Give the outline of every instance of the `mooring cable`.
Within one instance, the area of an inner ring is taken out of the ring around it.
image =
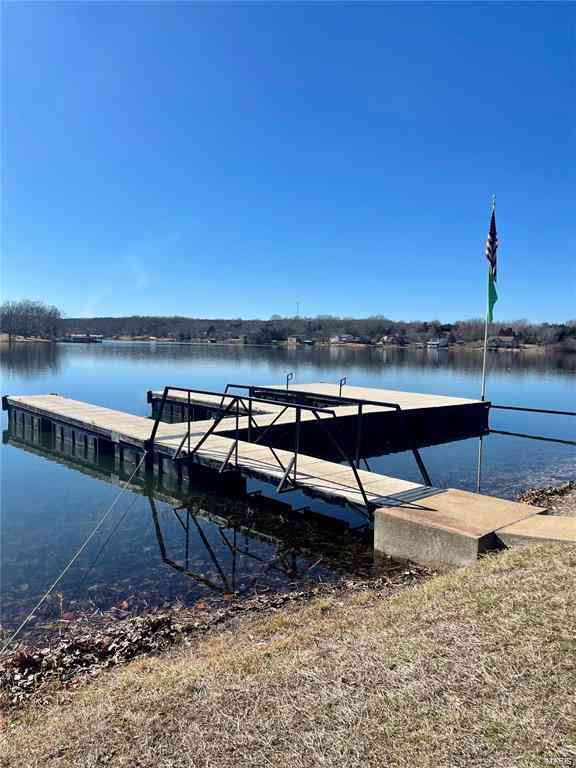
[[[5,643],[0,651],[0,655],[4,653],[8,647],[16,638],[41,606],[46,600],[89,543],[103,524],[117,503],[128,487],[133,478],[139,470],[143,463],[148,451],[144,451],[141,459],[130,476],[125,482],[120,491],[103,516],[78,550],[46,592],[32,610]]]
[[[105,548],[106,548],[112,538],[118,530],[120,526],[141,496],[135,495],[131,503],[126,508],[102,544],[95,557],[87,569],[80,583],[83,584],[86,580],[96,564]]]

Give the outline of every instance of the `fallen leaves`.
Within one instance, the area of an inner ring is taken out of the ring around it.
[[[172,616],[156,615],[135,618],[110,628],[105,632],[88,632],[50,647],[35,651],[22,648],[0,664],[0,690],[6,694],[11,705],[21,703],[40,687],[56,681],[62,684],[78,684],[77,675],[83,671],[92,673],[96,670],[122,663],[142,654],[160,651],[174,643],[182,630]]]
[[[429,570],[416,566],[404,566],[388,570],[387,576],[365,580],[346,579],[335,583],[318,584],[304,590],[261,593],[239,600],[232,592],[209,601],[199,601],[192,608],[170,613],[152,613],[139,617],[116,619],[110,617],[110,623],[103,629],[71,621],[67,629],[67,638],[54,640],[54,644],[41,649],[33,649],[22,646],[10,655],[0,660],[0,707],[22,705],[36,692],[49,691],[56,687],[72,688],[80,685],[86,678],[95,676],[102,670],[148,654],[158,654],[183,639],[196,636],[228,621],[233,621],[243,614],[263,612],[278,612],[279,617],[290,604],[297,604],[315,598],[337,594],[360,594],[369,588],[375,598],[387,596],[430,576]],[[123,601],[117,608],[124,611],[129,601]]]

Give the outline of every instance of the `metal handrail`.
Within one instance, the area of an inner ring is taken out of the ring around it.
[[[576,416],[576,412],[568,411],[563,411],[551,409],[546,409],[526,407],[512,406],[501,405],[495,404],[490,404],[490,408],[495,409],[518,411],[540,413],[550,414],[555,415]]]
[[[432,486],[431,480],[416,443],[414,435],[408,424],[406,415],[399,403],[384,402],[357,398],[341,397],[333,395],[319,395],[319,399],[325,400],[334,404],[358,405],[358,420],[355,457],[357,468],[360,464],[360,453],[362,429],[363,406],[374,406],[394,409],[401,417],[410,442],[410,447],[425,485]],[[253,391],[266,391],[281,395],[283,390],[272,387],[238,384],[227,384],[227,390],[235,388],[248,390],[251,395]],[[317,394],[303,390],[291,390],[290,394],[299,396],[308,396]]]
[[[177,391],[196,394],[208,395],[218,397],[228,397],[233,398],[238,396],[228,394],[229,388],[242,388],[250,389],[249,385],[240,385],[228,384],[224,393],[215,391],[173,386],[165,387],[163,395],[168,396],[169,391]],[[303,403],[280,403],[289,407],[299,407],[303,410],[315,410],[326,413],[330,415],[335,415],[332,410],[321,407],[310,406]],[[278,405],[278,401],[276,400],[252,396],[253,402],[259,402],[274,405]],[[257,390],[262,388],[251,385]]]
[[[232,407],[236,404],[236,435],[238,436],[239,428],[239,405],[241,400],[245,409],[244,397],[228,394],[229,389],[236,385],[227,385],[224,393],[176,386],[168,386],[164,388],[159,410],[151,432],[150,438],[145,442],[148,448],[152,449],[159,425],[162,419],[164,408],[170,392],[185,392],[190,402],[190,394],[199,394],[220,397],[222,404],[225,397],[230,397],[230,402],[224,410],[214,421],[209,429],[202,437],[192,451],[188,451],[189,456],[193,455],[209,437],[227,414],[231,411]],[[316,413],[323,413],[335,418],[335,412],[330,409],[310,406],[298,403],[286,403],[285,408],[293,408],[299,410],[304,410]],[[259,426],[252,417],[252,403],[257,402],[278,405],[277,401],[264,398],[260,398],[250,395],[248,412],[250,417],[249,424],[258,428]],[[178,458],[186,441],[190,444],[190,408],[187,408],[187,430],[177,450],[174,459]],[[283,470],[285,469],[274,450],[272,446],[268,446]],[[224,464],[224,469],[231,457],[231,452]],[[235,443],[237,452],[237,436]]]
[[[344,405],[358,405],[358,404],[391,408],[397,410],[401,410],[401,406],[397,403],[356,398],[344,396],[331,395],[327,395],[304,390],[293,390],[288,391],[288,395],[302,395],[307,397],[314,396],[319,400],[324,400],[333,404]],[[227,388],[240,388],[271,392],[279,395],[284,395],[286,391],[282,389],[257,385],[233,384],[228,384]],[[278,400],[271,400],[277,404]]]
[[[296,422],[294,451],[292,458],[285,468],[271,445],[267,446],[271,451],[283,470],[283,475],[277,487],[279,494],[285,490],[285,485],[289,480],[293,487],[297,487],[297,462],[299,451],[301,419],[301,411],[308,411],[313,413],[315,417],[325,430],[340,455],[350,464],[365,505],[369,508],[368,499],[353,459],[351,459],[341,447],[335,437],[326,429],[326,425],[320,414],[326,414],[335,418],[336,414],[333,410],[320,407],[309,406],[301,403],[283,403],[284,409],[291,408],[296,409]],[[249,412],[249,424],[251,419],[256,427],[261,427],[254,420],[251,413],[252,407],[252,402],[265,402],[277,404],[277,401],[271,401],[264,398],[254,397],[250,392],[249,397],[225,393],[231,400],[221,414],[214,420],[209,429],[192,449],[188,451],[187,455],[190,459],[199,449],[214,431],[218,425],[235,405],[235,417],[236,421],[235,438],[227,455],[219,471],[224,472],[235,450],[235,463],[238,464],[238,452],[240,404]],[[152,448],[168,395],[170,391],[223,396],[223,393],[180,387],[165,387],[159,411],[154,424],[150,439],[146,442],[147,447]],[[188,408],[187,430],[175,454],[174,459],[178,458],[186,441],[190,438],[190,412]],[[247,410],[245,402],[246,398],[249,404]]]
[[[382,403],[378,401],[368,401],[355,398],[339,398],[328,396],[329,402],[345,403],[358,405],[358,420],[355,457],[350,457],[329,429],[326,420],[321,418],[321,413],[336,418],[336,412],[332,409],[284,400],[280,401],[283,409],[265,429],[257,423],[253,416],[253,403],[262,403],[278,405],[279,401],[254,395],[254,390],[272,391],[279,394],[277,390],[249,385],[227,384],[224,393],[183,387],[169,386],[164,388],[161,403],[146,448],[151,450],[161,421],[165,405],[171,391],[187,393],[187,429],[174,456],[175,461],[179,457],[187,440],[188,444],[187,458],[191,459],[211,435],[226,416],[233,411],[235,419],[235,438],[218,472],[224,472],[235,453],[235,466],[238,466],[238,446],[240,430],[240,406],[248,416],[248,442],[252,442],[252,427],[260,434],[255,442],[263,440],[268,431],[288,408],[296,410],[293,454],[287,466],[283,464],[272,445],[266,445],[283,471],[282,477],[277,487],[279,493],[283,492],[287,482],[297,488],[297,470],[300,447],[301,413],[305,411],[312,413],[342,459],[349,464],[366,507],[371,508],[368,498],[358,471],[359,467],[362,430],[363,405],[374,405],[393,408],[399,413],[406,427],[407,425],[405,414],[398,403]],[[191,394],[198,394],[220,397],[221,409],[227,397],[230,401],[192,449],[190,444],[191,428]],[[431,480],[417,448],[411,429],[406,429],[411,442],[411,449],[426,485],[431,486]],[[230,394],[230,389],[246,389],[249,395]],[[292,392],[291,394],[310,394],[302,392]]]
[[[536,435],[500,430],[489,428],[489,433],[523,438],[568,445],[576,446],[576,441],[558,438],[554,438],[540,435]],[[499,405],[490,404],[490,407],[494,409],[534,413],[538,413],[554,415],[571,416],[576,416],[576,412],[570,411],[564,411],[553,409],[547,409],[527,407]]]

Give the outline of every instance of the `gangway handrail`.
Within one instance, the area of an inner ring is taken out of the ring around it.
[[[301,415],[303,411],[311,412],[326,434],[339,455],[350,464],[366,507],[370,506],[358,472],[362,435],[363,406],[368,405],[393,408],[401,417],[409,437],[410,446],[425,485],[432,486],[431,481],[404,413],[399,403],[385,403],[354,398],[338,398],[334,396],[327,396],[326,400],[333,404],[358,405],[357,422],[356,449],[354,457],[348,455],[331,432],[320,413],[336,418],[336,412],[332,409],[293,401],[285,391],[272,388],[241,384],[227,384],[224,392],[219,392],[175,386],[165,386],[162,399],[150,437],[145,445],[152,450],[165,405],[171,391],[187,393],[187,400],[189,405],[191,394],[201,394],[220,398],[221,409],[227,397],[230,401],[213,422],[191,451],[190,446],[190,432],[191,428],[190,407],[187,408],[187,430],[173,458],[178,459],[187,440],[188,442],[187,458],[192,458],[211,435],[226,416],[231,415],[235,420],[235,438],[219,472],[225,471],[234,453],[236,466],[238,461],[238,452],[240,407],[248,417],[248,442],[252,442],[252,427],[260,433],[255,443],[262,441],[268,431],[289,408],[296,410],[294,455],[286,468],[272,446],[264,444],[271,452],[284,473],[277,489],[280,493],[289,480],[296,486],[298,456],[300,448]],[[261,433],[263,427],[257,423],[253,416],[253,403],[280,405],[283,409]],[[253,391],[272,392],[279,397],[275,399],[256,396]],[[230,394],[231,389],[247,389],[247,395]],[[293,390],[288,394],[308,396],[313,393]]]
[[[180,391],[189,394],[201,394],[222,397],[227,397],[231,400],[226,407],[213,422],[208,430],[187,454],[187,458],[191,459],[215,430],[218,425],[234,407],[235,414],[235,437],[219,471],[224,473],[234,453],[236,467],[238,463],[238,455],[240,404],[248,414],[249,425],[261,429],[252,417],[252,402],[263,402],[277,405],[279,402],[256,397],[252,395],[244,396],[190,388],[171,386],[165,386],[160,407],[150,437],[145,444],[147,450],[153,450],[153,445],[162,416],[164,407],[170,391]],[[369,501],[353,459],[343,450],[336,439],[326,428],[325,419],[321,418],[320,413],[336,417],[334,410],[297,403],[287,402],[282,404],[286,408],[292,408],[296,410],[295,442],[293,455],[287,466],[283,465],[272,445],[267,446],[284,472],[277,488],[278,493],[284,492],[286,483],[290,482],[293,488],[297,487],[297,466],[300,438],[301,414],[303,410],[311,412],[326,431],[332,442],[336,445],[341,456],[347,460],[351,467],[366,508],[370,509]],[[174,456],[177,460],[187,439],[190,448],[190,408],[187,410],[187,430]],[[248,407],[244,401],[248,399]]]
[[[222,405],[226,397],[230,399],[228,405],[215,419],[209,429],[201,438],[192,451],[190,449],[190,407],[187,408],[187,430],[177,450],[174,459],[178,458],[187,440],[188,443],[188,455],[193,456],[215,430],[235,404],[236,434],[236,439],[221,469],[224,472],[235,448],[237,460],[237,446],[239,434],[239,408],[240,402],[249,417],[249,435],[253,425],[257,429],[261,428],[252,416],[252,402],[267,403],[277,405],[277,401],[251,396],[249,398],[249,407],[244,402],[245,398],[227,394],[231,385],[227,385],[224,393],[176,386],[165,386],[159,410],[147,445],[152,449],[159,425],[161,421],[166,401],[171,391],[187,392],[189,405],[191,394],[199,394],[220,397]],[[334,417],[336,415],[333,410],[299,403],[286,403],[283,413],[289,407],[297,410],[297,423],[301,422],[299,414],[303,410],[314,412],[314,415],[321,413]],[[286,470],[273,447],[269,445],[268,447],[284,472]]]
[[[325,395],[304,390],[291,390],[290,394],[307,397],[316,396],[318,400],[324,400],[333,404],[344,405],[358,405],[357,415],[358,419],[357,429],[355,459],[357,469],[360,465],[360,453],[362,433],[363,406],[374,406],[394,409],[400,415],[410,441],[410,447],[425,485],[431,486],[432,484],[429,474],[418,449],[414,435],[407,420],[405,412],[399,403],[372,400],[357,398],[344,397],[333,395]],[[228,384],[226,388],[227,393],[231,388],[246,389],[251,396],[254,390],[271,392],[275,394],[282,395],[284,391],[277,388],[257,385],[235,384]],[[285,401],[281,401],[283,405]]]
[[[176,386],[164,387],[164,391],[179,391],[192,394],[199,394],[220,397],[227,397],[234,398],[238,395],[230,395],[228,391],[221,392]],[[314,410],[334,415],[333,410],[321,407],[310,406],[304,403],[292,403],[286,403],[287,407],[298,407],[304,410]],[[252,396],[253,402],[259,402],[274,405],[279,405],[278,401],[276,400]],[[242,385],[227,385],[227,388],[238,386]],[[281,403],[283,406],[285,403]]]
[[[380,406],[386,408],[391,408],[397,410],[402,410],[399,403],[376,400],[371,400],[360,398],[354,398],[345,396],[331,395],[327,395],[310,391],[308,390],[288,390],[289,395],[302,395],[308,397],[314,396],[319,400],[324,400],[333,404],[344,405],[361,405]],[[277,388],[257,385],[235,384],[226,384],[226,393],[231,388],[236,388],[250,390],[266,391],[283,396],[286,394],[286,390]],[[270,401],[276,404],[280,402],[285,403],[279,399]]]
[[[236,434],[229,451],[219,471],[224,473],[234,453],[236,467],[238,463],[238,447],[239,435],[240,403],[248,414],[249,423],[259,429],[260,425],[255,422],[252,416],[252,402],[267,402],[276,404],[278,402],[252,396],[228,395],[230,401],[224,410],[212,423],[209,430],[204,433],[193,449],[188,451],[187,456],[190,460],[214,431],[218,425],[235,405]],[[296,429],[294,435],[294,453],[286,468],[271,445],[267,446],[284,472],[276,490],[280,493],[285,490],[286,483],[290,482],[293,488],[297,487],[297,466],[299,450],[301,415],[302,411],[310,411],[322,426],[326,429],[325,420],[321,418],[320,414],[326,414],[335,418],[335,412],[331,409],[312,406],[301,403],[284,403],[286,408],[294,408],[296,412]],[[182,387],[165,386],[162,395],[162,399],[150,437],[145,444],[148,450],[153,450],[154,443],[168,395],[170,391],[184,392],[191,394],[214,395],[220,397],[225,393]],[[370,505],[360,477],[352,459],[346,453],[337,442],[336,438],[328,432],[330,439],[338,446],[339,452],[350,464],[365,506],[369,509]],[[188,428],[174,456],[175,461],[178,458],[186,441],[190,444],[190,409],[188,409],[187,418]],[[248,407],[244,401],[248,399]]]

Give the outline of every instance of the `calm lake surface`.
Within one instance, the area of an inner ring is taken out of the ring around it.
[[[248,489],[310,511],[293,515],[264,501],[239,499],[202,487],[176,504],[149,484],[124,493],[109,517],[27,631],[48,631],[55,621],[90,614],[126,615],[179,602],[200,605],[209,597],[288,588],[313,581],[365,573],[369,570],[371,538],[357,512],[311,499],[299,492],[276,496],[271,487],[251,480]],[[378,349],[237,347],[105,342],[101,345],[20,344],[0,346],[2,394],[38,394],[54,392],[101,405],[149,416],[145,391],[173,384],[220,391],[228,383],[279,384],[291,370],[296,384],[317,381],[337,382],[344,375],[350,384],[475,398],[479,397],[481,353],[469,350],[382,350]],[[1,462],[1,623],[4,631],[11,630],[22,620],[76,552],[120,491],[109,466],[86,466],[9,433],[3,412]],[[492,352],[489,364],[488,397],[493,403],[565,410],[576,410],[576,354]],[[512,498],[526,486],[554,484],[575,478],[576,448],[568,446],[493,435],[484,440],[483,491]],[[475,489],[478,443],[476,439],[422,450],[434,486]],[[570,417],[493,411],[492,428],[576,440],[576,419]],[[420,482],[412,455],[398,454],[370,459],[371,470]]]

